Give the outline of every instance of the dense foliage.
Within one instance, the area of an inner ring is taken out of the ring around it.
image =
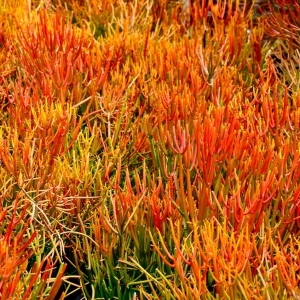
[[[0,0],[0,299],[86,299],[300,299],[300,72],[300,6],[297,0],[258,1],[210,0],[188,1],[162,0]]]

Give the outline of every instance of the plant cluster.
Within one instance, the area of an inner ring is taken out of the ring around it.
[[[185,1],[165,0],[19,0],[0,0],[0,299],[92,299],[300,299],[300,104],[300,24],[298,18],[300,7],[298,0],[276,0],[261,7],[262,1],[216,0]]]

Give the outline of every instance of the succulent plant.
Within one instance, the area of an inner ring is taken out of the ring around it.
[[[83,0],[19,1],[7,0],[0,3],[0,299],[282,299],[298,299],[300,295],[300,204],[299,131],[300,125],[299,58],[298,2],[294,0],[274,1],[268,5],[263,1],[206,0],[194,1]]]

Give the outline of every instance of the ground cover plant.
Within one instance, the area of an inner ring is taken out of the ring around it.
[[[300,82],[299,78],[300,46],[299,2],[295,0],[251,1],[99,0],[0,0],[0,299],[225,299],[300,299],[300,159]]]

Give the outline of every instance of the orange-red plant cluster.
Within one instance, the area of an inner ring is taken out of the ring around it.
[[[19,1],[7,0],[0,3],[0,299],[162,299],[300,299],[300,88],[299,81],[300,46],[299,2],[295,0],[274,1],[218,0],[181,1],[169,0],[85,0]]]

